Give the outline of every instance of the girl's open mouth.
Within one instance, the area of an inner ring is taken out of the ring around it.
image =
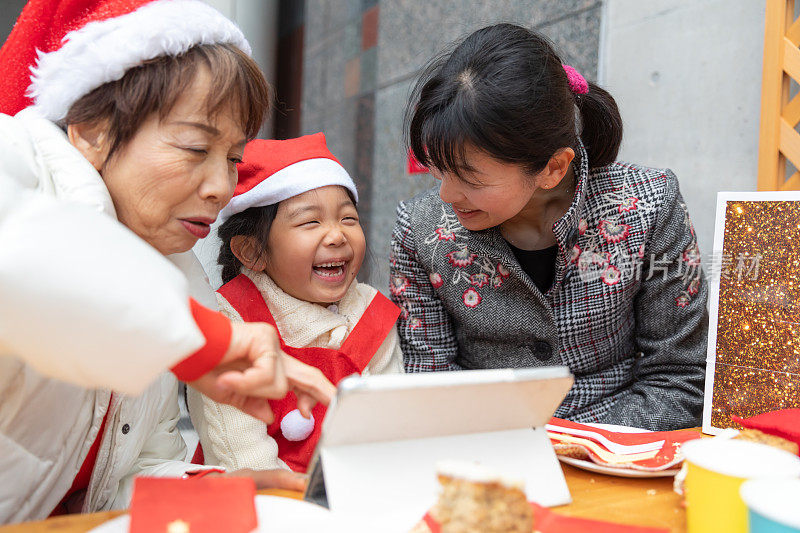
[[[313,265],[312,268],[314,273],[325,281],[338,282],[344,278],[347,261],[335,261]]]

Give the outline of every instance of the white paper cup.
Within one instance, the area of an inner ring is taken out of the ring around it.
[[[800,533],[800,479],[791,479],[789,480],[753,480],[745,482],[741,487],[740,494],[749,511],[748,515],[749,533]]]

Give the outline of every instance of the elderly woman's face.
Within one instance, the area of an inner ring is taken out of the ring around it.
[[[242,126],[231,109],[223,109],[212,119],[206,115],[203,104],[210,85],[209,73],[202,68],[191,89],[181,96],[169,114],[162,120],[155,114],[148,118],[130,141],[102,165],[96,164],[110,193],[120,222],[165,255],[189,250],[198,240],[208,235],[210,225],[231,198],[237,181],[236,165],[242,158],[246,137]]]

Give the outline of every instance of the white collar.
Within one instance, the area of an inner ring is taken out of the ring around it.
[[[29,107],[19,112],[15,117],[20,125],[26,130],[33,144],[36,153],[37,175],[39,179],[39,188],[59,198],[60,200],[88,205],[115,218],[116,214],[112,200],[101,176],[91,164],[69,141],[65,132],[56,124],[40,117],[35,108]]]

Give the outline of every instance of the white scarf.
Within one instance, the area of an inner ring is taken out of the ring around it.
[[[258,272],[242,267],[241,272],[252,280],[266,302],[285,344],[296,348],[315,347],[339,349],[349,334],[353,329],[377,293],[376,289],[366,284],[353,282],[344,296],[338,303],[327,307],[297,299],[285,292],[264,272]],[[395,329],[387,337],[373,356],[364,374],[389,373],[402,372],[402,354]],[[234,320],[242,320],[241,315],[217,292],[221,311]]]

